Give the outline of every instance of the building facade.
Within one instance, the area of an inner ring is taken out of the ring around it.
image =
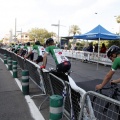
[[[20,33],[15,36],[17,37],[13,36],[12,35],[11,31],[10,30],[10,34],[6,34],[3,39],[3,44],[17,43],[25,43],[29,41],[30,41],[29,34],[26,32]]]

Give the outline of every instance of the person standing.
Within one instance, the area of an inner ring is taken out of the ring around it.
[[[106,47],[104,43],[102,43],[102,46],[100,50],[100,53],[106,53],[107,48]]]
[[[94,52],[98,52],[98,43],[96,43],[94,48]]]
[[[87,49],[88,52],[93,52],[93,44],[91,43],[89,43],[89,45]]]

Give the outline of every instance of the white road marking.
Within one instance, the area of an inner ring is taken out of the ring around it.
[[[46,120],[44,118],[37,107],[34,102],[30,97],[29,95],[25,95],[25,98],[30,110],[31,114],[34,119],[35,120]],[[21,91],[22,91],[22,87],[21,83],[17,78],[13,78],[16,82]],[[12,71],[9,72],[13,75]],[[3,63],[4,61],[0,58]],[[7,65],[6,66],[7,68]]]

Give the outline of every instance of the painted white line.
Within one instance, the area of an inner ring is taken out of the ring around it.
[[[20,81],[16,78],[14,78],[21,91],[22,91],[22,86]]]
[[[35,120],[46,120],[44,118],[37,107],[34,102],[30,97],[29,95],[26,95],[25,98],[30,110],[31,114],[34,119]],[[20,81],[16,78],[13,79],[16,81],[16,82],[21,91],[22,91],[22,86]],[[13,75],[12,71],[9,72]],[[2,62],[4,61],[0,58]],[[7,68],[7,65],[6,66]]]
[[[45,120],[39,110],[36,106],[34,102],[30,97],[29,95],[26,95],[25,98],[27,102],[30,109],[31,115],[32,113],[32,117],[36,120]],[[15,79],[15,80],[19,87],[22,92],[22,86],[20,81],[16,78]]]
[[[4,61],[0,58],[3,63]]]
[[[30,97],[29,95],[26,95],[25,98],[28,104],[32,115],[35,120],[45,120],[36,106],[34,102]]]

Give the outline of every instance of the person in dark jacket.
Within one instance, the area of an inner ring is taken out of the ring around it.
[[[102,46],[100,50],[100,53],[106,53],[107,48],[106,47],[104,43],[102,43]]]
[[[87,49],[88,52],[93,52],[93,44],[91,43],[89,43],[89,45]]]
[[[98,52],[98,43],[95,44],[94,52]]]

